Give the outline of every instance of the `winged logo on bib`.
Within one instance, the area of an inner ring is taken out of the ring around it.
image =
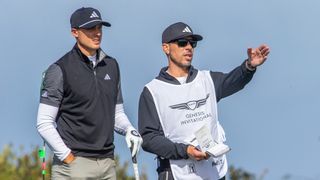
[[[195,100],[184,103],[182,103],[170,106],[169,107],[173,109],[186,110],[193,110],[200,107],[200,106],[205,105],[207,100],[209,96],[209,94],[207,94],[206,98],[198,100]]]

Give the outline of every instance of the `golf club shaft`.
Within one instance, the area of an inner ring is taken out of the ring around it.
[[[135,180],[140,180],[140,178],[139,173],[137,160],[136,155],[132,157],[133,168],[134,170]],[[130,149],[132,153],[132,148],[130,148]]]

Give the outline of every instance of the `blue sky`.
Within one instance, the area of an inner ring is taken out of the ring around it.
[[[316,0],[267,0],[218,1],[214,0],[190,1],[174,0],[149,1],[145,0],[128,1],[122,0],[92,1],[72,1],[60,0],[50,1],[32,0],[26,1],[0,0],[1,39],[0,48],[1,53],[0,90],[0,111],[1,115],[0,148],[9,143],[26,146],[26,151],[33,145],[41,145],[41,140],[35,129],[41,74],[47,67],[71,49],[75,41],[70,34],[69,17],[74,10],[83,6],[91,6],[99,9],[104,19],[112,24],[112,28],[105,28],[102,47],[107,53],[117,59],[121,68],[122,87],[126,111],[133,124],[137,126],[138,99],[144,85],[157,75],[161,67],[165,66],[167,61],[161,49],[161,33],[170,24],[181,21],[190,25],[195,33],[201,34],[205,39],[198,44],[194,57],[193,64],[196,68],[227,72],[241,64],[246,57],[246,47],[255,47],[266,42],[272,50],[266,63],[259,68],[252,81],[241,91],[219,102],[219,118],[227,134],[228,143],[232,149],[228,156],[229,164],[242,168],[258,175],[265,174],[264,180],[286,179],[285,175],[290,174],[289,179],[320,179],[319,163],[320,159],[320,121],[319,117],[320,97],[317,92],[320,88],[320,78],[317,74],[320,64],[318,55],[320,36],[320,2]],[[156,179],[154,155],[141,151],[138,159],[146,169],[150,179]],[[121,155],[121,160],[129,159],[129,152],[122,136],[116,136],[116,153]]]

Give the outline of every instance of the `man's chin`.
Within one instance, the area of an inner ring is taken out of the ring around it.
[[[99,49],[101,45],[101,43],[99,42],[93,42],[92,44],[92,48]]]
[[[187,63],[181,64],[181,67],[185,68],[189,68],[191,66],[191,62],[189,63]]]
[[[99,45],[95,45],[91,48],[95,50],[101,49],[100,48],[100,44]]]
[[[192,57],[190,60],[185,60],[187,61],[183,64],[187,67],[190,67],[192,62]]]

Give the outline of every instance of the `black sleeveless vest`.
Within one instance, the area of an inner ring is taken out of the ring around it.
[[[78,156],[102,158],[103,157],[108,157],[113,158],[114,148],[113,140],[114,142],[115,106],[117,101],[117,97],[119,84],[119,69],[116,60],[108,56],[105,57],[94,67],[85,55],[84,56],[76,46],[74,48],[55,63],[61,68],[63,74],[64,88],[64,94],[57,118],[57,129],[65,144],[71,149],[74,154]]]

